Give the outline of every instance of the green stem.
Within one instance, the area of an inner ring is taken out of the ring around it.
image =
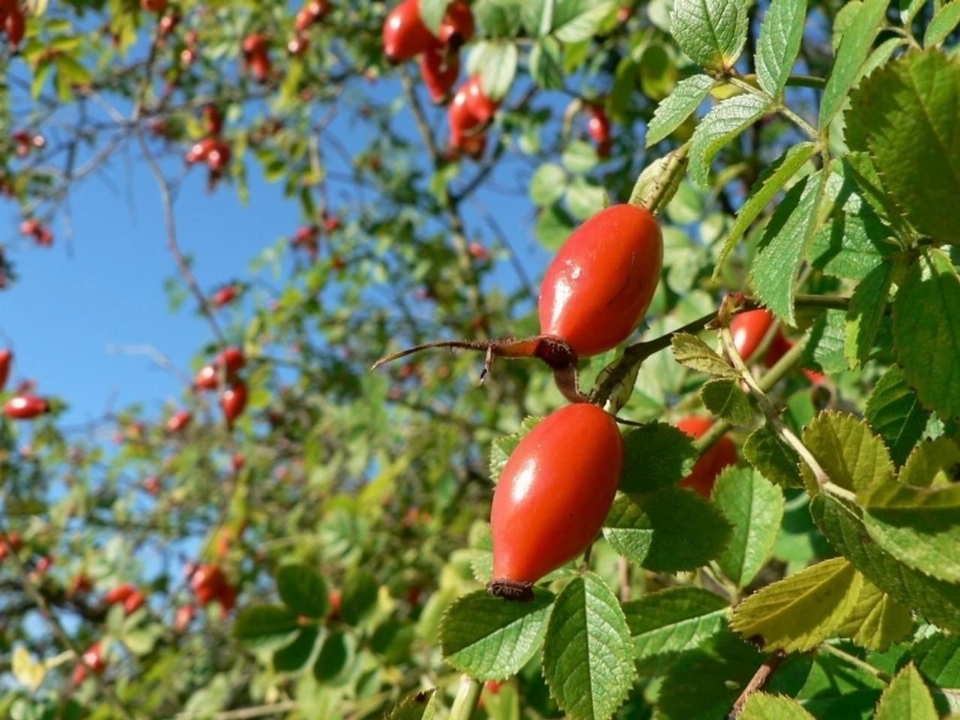
[[[688,160],[689,141],[665,156],[659,159],[642,171],[635,184],[629,200],[629,204],[645,208],[656,214],[666,206],[676,193],[685,174]]]
[[[450,711],[449,720],[469,720],[475,708],[477,707],[483,686],[481,682],[467,675],[463,675],[461,679],[461,683],[456,697]]]
[[[771,102],[775,110],[791,121],[796,125],[813,140],[819,140],[819,132],[814,128],[782,101],[773,97],[765,91],[756,87],[743,79],[735,77],[730,77],[729,82],[745,92],[765,98]]]

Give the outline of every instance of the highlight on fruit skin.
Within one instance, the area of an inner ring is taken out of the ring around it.
[[[503,468],[494,494],[491,511],[491,529],[493,541],[493,575],[487,589],[494,595],[509,600],[525,601],[533,598],[533,585],[550,572],[581,555],[597,536],[615,498],[624,461],[624,444],[615,419],[597,405],[585,403],[568,405],[550,414],[522,438]]]
[[[663,237],[657,220],[648,209],[630,204],[618,204],[597,212],[573,232],[549,265],[542,283],[538,304],[541,334],[526,338],[483,341],[459,340],[437,341],[416,346],[383,357],[373,365],[374,369],[386,363],[429,348],[471,349],[486,352],[483,376],[488,373],[495,358],[540,358],[552,369],[559,389],[570,402],[589,402],[589,397],[580,392],[577,377],[577,360],[610,350],[625,342],[643,321],[659,283],[663,259]]]

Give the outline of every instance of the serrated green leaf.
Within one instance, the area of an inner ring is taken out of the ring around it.
[[[677,43],[686,55],[706,69],[714,72],[732,69],[746,42],[748,27],[747,4],[738,0],[675,0],[671,17],[671,31]]]
[[[866,419],[885,442],[893,460],[898,466],[904,463],[915,444],[922,436],[929,414],[922,406],[914,390],[907,383],[899,366],[892,366],[878,381],[866,403]]]
[[[624,435],[625,454],[624,467],[619,486],[621,492],[634,494],[651,492],[675,486],[691,469],[697,457],[695,448],[687,435],[675,427],[666,423],[652,422]]]
[[[714,277],[718,276],[724,261],[763,210],[782,188],[795,177],[798,173],[816,153],[818,148],[814,142],[796,144],[787,150],[771,164],[765,168],[751,189],[747,198],[738,211],[732,227],[728,232],[714,269]]]
[[[716,377],[739,378],[739,374],[715,351],[696,336],[686,333],[675,333],[671,339],[671,346],[674,357],[678,362],[690,368]]]
[[[823,312],[809,329],[807,341],[802,352],[801,363],[807,367],[820,367],[825,373],[833,375],[843,372],[849,368],[849,364],[845,354],[846,336],[847,332],[846,313],[841,310],[830,308]]]
[[[700,395],[705,407],[714,415],[727,420],[734,425],[747,425],[753,420],[754,412],[749,396],[743,391],[738,380],[725,378],[708,381],[701,389]]]
[[[299,629],[296,614],[284,607],[277,605],[253,605],[242,610],[234,623],[233,636],[242,643],[250,647],[260,649],[280,647],[289,643]]]
[[[824,188],[824,200],[831,203],[832,209],[824,226],[816,232],[811,243],[807,256],[814,266],[828,274],[836,277],[857,280],[862,280],[884,264],[886,258],[898,248],[892,240],[893,232],[861,197],[860,176],[851,163],[852,157],[846,157],[843,161],[831,163],[831,171]]]
[[[891,682],[889,686],[884,692],[878,705],[875,720],[937,720],[940,716],[936,709],[930,692],[913,663],[905,666]]]
[[[299,632],[291,643],[277,650],[274,654],[272,660],[273,667],[276,672],[296,672],[305,666],[314,650],[319,634],[319,629],[315,627],[306,627]]]
[[[923,46],[929,48],[942,42],[960,23],[960,2],[955,1],[946,3],[939,8],[928,26],[924,35]]]
[[[795,700],[788,697],[768,694],[760,692],[750,694],[739,716],[739,720],[815,720],[814,716],[809,713]]]
[[[914,228],[941,243],[960,244],[960,207],[953,201],[960,193],[960,140],[955,131],[955,119],[960,113],[960,61],[934,50],[905,54],[870,75],[851,98],[852,108],[847,121],[859,125],[875,167],[887,192]]]
[[[960,631],[960,586],[944,582],[912,569],[901,563],[875,543],[863,525],[859,509],[826,494],[820,494],[811,501],[811,513],[817,525],[832,545],[852,563],[870,581],[880,589],[941,627],[954,632]]]
[[[850,366],[856,368],[866,363],[872,351],[880,325],[887,308],[887,303],[892,283],[892,267],[888,264],[883,264],[867,275],[854,290],[847,314],[847,328],[844,352]]]
[[[555,251],[566,241],[574,227],[574,222],[566,212],[556,204],[540,211],[537,221],[536,228],[537,239],[546,250]]]
[[[802,481],[799,466],[800,460],[795,450],[785,443],[768,424],[764,424],[751,434],[744,443],[742,450],[746,460],[766,478],[775,484],[785,487],[798,487],[802,485]]]
[[[890,0],[866,0],[850,23],[840,42],[835,61],[822,96],[819,114],[819,127],[827,127],[841,109],[849,91],[860,77],[861,69],[869,54],[874,40],[882,25]]]
[[[554,598],[553,593],[535,587],[533,600],[529,602],[507,602],[482,591],[471,593],[457,600],[445,613],[441,628],[441,648],[446,661],[463,672],[480,679],[504,679],[517,673],[542,646]]]
[[[960,485],[952,481],[960,464],[960,448],[947,437],[919,445],[902,468],[899,482],[892,480],[868,487],[857,494],[864,511],[863,524],[877,544],[906,565],[948,582],[960,582]]]
[[[816,219],[823,188],[823,172],[818,172],[805,178],[790,189],[775,211],[764,231],[750,275],[753,287],[765,306],[788,325],[795,325],[793,305],[797,272],[816,229]]]
[[[432,720],[435,716],[435,689],[423,691],[418,691],[407,696],[396,705],[387,716],[387,720]]]
[[[281,600],[294,613],[312,618],[321,618],[327,614],[328,604],[328,593],[326,585],[321,576],[311,567],[305,564],[287,564],[280,567],[277,578],[277,585]]]
[[[639,599],[624,603],[622,607],[634,642],[635,658],[639,660],[665,655],[677,654],[698,647],[704,639],[715,634],[724,627],[729,608],[726,600],[704,589],[693,587],[676,587],[648,594]]]
[[[597,720],[610,717],[627,697],[636,674],[631,658],[633,644],[623,611],[609,587],[596,575],[588,573],[572,580],[557,597],[548,623],[544,645],[543,670],[553,698],[568,715],[585,720]]]
[[[472,6],[476,21],[491,37],[512,37],[519,33],[524,27],[524,9],[531,9],[536,5],[532,2],[528,3],[518,3],[513,0],[476,0]]]
[[[603,528],[604,537],[622,555],[648,569],[659,572],[676,572],[695,569],[702,566],[721,553],[729,540],[731,528],[721,513],[710,502],[690,491],[676,488],[640,495],[623,495],[616,499]],[[689,533],[689,527],[697,527],[697,533]]]
[[[960,356],[960,280],[946,254],[933,249],[910,268],[894,299],[893,316],[894,343],[904,376],[926,407],[932,408],[943,419],[960,417],[960,364],[955,359]]]
[[[644,146],[649,147],[670,135],[675,130],[698,108],[706,97],[715,82],[710,76],[701,74],[687,78],[677,83],[672,92],[658,104],[653,116],[648,126]]]
[[[534,204],[540,206],[551,205],[562,198],[567,188],[567,173],[560,165],[552,163],[545,163],[537,168],[530,180],[530,197]]]
[[[822,412],[803,432],[802,441],[826,473],[832,483],[851,491],[855,491],[890,481],[894,475],[894,468],[884,445],[867,424],[852,416],[833,412]],[[802,470],[809,488],[814,481],[812,471],[804,464]]]
[[[770,5],[763,19],[757,44],[756,57],[757,76],[760,86],[771,95],[776,96],[783,90],[799,52],[804,29],[807,4],[806,0],[773,0]]]
[[[712,161],[720,149],[764,115],[771,111],[770,100],[764,97],[751,94],[743,94],[728,99],[715,106],[699,123],[691,139],[690,158],[690,176],[702,188],[709,187],[709,175]]]
[[[553,11],[551,32],[563,43],[576,43],[588,40],[596,34],[600,24],[617,7],[614,2],[606,0],[556,0]]]
[[[841,636],[848,637],[864,648],[875,651],[884,651],[893,643],[905,640],[913,631],[913,618],[909,608],[883,592],[869,581],[865,579],[855,606],[838,631]]]
[[[788,657],[764,686],[764,691],[771,693],[785,693],[802,703],[805,709],[820,720],[871,720],[873,711],[885,684],[877,678],[875,670],[856,665],[844,658],[825,652],[817,652],[810,655]],[[843,647],[847,653],[852,649]]]
[[[863,578],[845,558],[832,558],[765,587],[746,598],[734,608],[730,626],[746,638],[756,638],[766,651],[783,650],[790,652],[801,652],[811,649],[835,633],[856,604]]]
[[[951,688],[960,687],[960,636],[952,635],[935,634],[920,641],[913,646],[912,656],[920,672],[933,684],[940,687]]]
[[[718,478],[713,490],[713,502],[723,514],[732,527],[732,534],[726,548],[716,561],[724,574],[740,588],[749,585],[770,558],[783,516],[785,504],[782,491],[755,470],[748,468],[728,468]]]

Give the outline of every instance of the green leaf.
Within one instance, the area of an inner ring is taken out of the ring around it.
[[[857,81],[860,76],[861,69],[868,56],[875,38],[881,27],[890,0],[865,0],[842,37],[835,61],[822,96],[819,114],[819,126],[827,127],[841,109],[849,91]]]
[[[537,239],[546,250],[555,251],[566,241],[574,227],[573,221],[567,213],[556,204],[541,210],[537,219],[536,230]]]
[[[866,419],[885,442],[893,460],[898,466],[903,464],[914,446],[923,434],[929,414],[922,406],[916,393],[907,383],[900,368],[894,365],[879,379],[866,403]]]
[[[734,425],[747,425],[754,419],[754,412],[749,396],[742,389],[738,380],[726,378],[708,381],[701,389],[700,395],[705,407],[714,415],[727,420]]]
[[[697,457],[696,451],[689,437],[674,426],[659,422],[651,422],[624,435],[625,452],[624,469],[620,479],[619,490],[624,493],[646,493],[676,486],[692,467]]]
[[[355,642],[351,636],[336,629],[325,636],[313,667],[313,675],[318,682],[335,686],[343,685],[349,678],[349,670],[356,653]]]
[[[518,60],[518,52],[516,44],[512,42],[486,42],[482,41],[472,47],[467,64],[470,73],[479,73],[481,77],[481,84],[486,95],[494,100],[501,100],[506,96],[515,77]]]
[[[608,199],[605,188],[590,179],[583,177],[575,177],[567,189],[565,197],[569,211],[576,219],[585,220],[598,212],[608,204]]]
[[[435,696],[436,690],[432,689],[424,691],[418,691],[407,696],[396,705],[387,716],[386,720],[433,720],[435,716]]]
[[[616,3],[609,0],[557,0],[554,7],[553,14],[552,33],[563,43],[577,43],[591,39],[597,32],[601,22],[616,9]]]
[[[518,3],[513,0],[476,0],[472,7],[477,22],[491,37],[512,37],[519,33],[523,27],[522,18],[524,5],[533,5],[533,3]]]
[[[543,670],[553,698],[568,715],[585,720],[597,720],[610,717],[627,697],[636,674],[631,658],[633,645],[625,617],[616,598],[603,580],[590,572],[569,582],[557,598],[548,623],[544,645]]]
[[[870,582],[865,580],[855,606],[838,631],[840,635],[851,638],[855,643],[869,650],[884,651],[893,643],[903,641],[913,633],[913,623],[911,609],[883,592]]]
[[[738,379],[740,375],[720,355],[699,338],[687,333],[675,333],[671,339],[671,346],[675,359],[681,364],[690,368],[716,377]]]
[[[960,2],[947,2],[939,8],[928,26],[924,35],[923,46],[929,48],[942,42],[960,23]]]
[[[795,325],[793,304],[794,300],[796,275],[816,228],[816,218],[823,187],[823,176],[820,171],[805,178],[790,189],[775,211],[764,231],[751,272],[752,285],[765,306],[789,325]]]
[[[724,627],[729,608],[726,600],[704,589],[693,587],[676,587],[648,594],[637,600],[629,601],[622,606],[630,632],[634,640],[635,658],[639,660],[682,653],[700,646],[703,640],[714,635]]]
[[[460,598],[446,611],[441,625],[440,640],[444,659],[457,669],[483,680],[507,678],[517,673],[542,646],[554,598],[553,593],[535,587],[533,600],[529,602],[507,602],[484,591],[477,591]]]
[[[598,162],[598,156],[595,147],[590,143],[580,140],[572,140],[564,149],[561,156],[561,161],[563,165],[569,172],[579,174],[584,174],[589,172],[595,168]]]
[[[770,425],[764,424],[752,433],[744,443],[742,450],[747,461],[767,479],[776,484],[785,487],[797,487],[802,485],[799,466],[800,460],[795,450],[782,440]]]
[[[530,197],[534,204],[540,206],[546,206],[551,205],[562,198],[567,188],[567,173],[560,165],[552,163],[543,163],[534,173],[530,182]]]
[[[720,149],[764,115],[771,111],[770,102],[767,98],[751,94],[741,94],[726,100],[717,105],[700,121],[691,139],[690,160],[690,176],[702,188],[709,187],[709,177],[711,162]],[[674,6],[679,7],[681,2]],[[723,3],[729,5],[735,3]]]
[[[888,481],[893,478],[894,468],[884,445],[867,424],[852,416],[833,412],[823,412],[804,430],[802,438],[804,444],[815,458],[833,483],[851,491],[855,491]],[[809,488],[814,481],[812,471],[804,464],[801,468]]]
[[[755,692],[748,697],[739,716],[739,720],[815,720],[814,716],[809,713],[795,700],[789,697],[773,695],[761,692]]]
[[[893,277],[891,264],[883,264],[868,274],[854,290],[847,313],[847,328],[844,352],[850,366],[856,368],[866,363],[871,353],[886,310]]]
[[[688,490],[673,488],[643,495],[621,496],[616,499],[603,528],[604,536],[618,552],[647,569],[658,572],[677,572],[701,567],[723,551],[731,535],[731,528],[718,509],[705,499]],[[691,527],[698,528],[696,533],[689,532]]]
[[[707,75],[700,74],[680,81],[669,95],[659,103],[648,126],[645,141],[646,147],[650,147],[668,136],[682,124],[701,104],[715,83],[714,79]]]
[[[888,194],[911,224],[922,234],[933,238],[940,243],[960,244],[960,209],[954,201],[960,194],[960,140],[955,131],[955,121],[960,112],[960,63],[935,50],[906,54],[873,73],[864,81],[860,90],[851,97],[852,109],[847,122],[858,124],[877,172]]]
[[[960,279],[943,252],[932,250],[908,269],[907,275],[895,297],[893,319],[894,344],[907,382],[914,388],[924,405],[934,410],[943,419],[960,417],[960,364],[956,360],[960,355]]]
[[[799,52],[804,29],[807,1],[803,0],[773,0],[763,18],[756,50],[756,61],[757,77],[762,88],[773,96],[779,95],[784,88]]]
[[[312,654],[319,635],[319,629],[315,627],[304,627],[290,644],[277,650],[274,654],[272,659],[273,667],[276,672],[296,672],[304,667]]]
[[[814,266],[835,277],[857,280],[863,280],[884,263],[897,247],[893,239],[893,231],[881,221],[871,206],[864,202],[858,180],[859,176],[847,157],[841,162],[833,162],[830,167],[831,171],[824,188],[825,199],[831,203],[832,209],[825,225],[814,234],[807,256]]]
[[[302,615],[312,618],[321,618],[327,614],[328,606],[328,593],[326,585],[321,576],[311,567],[305,564],[286,564],[281,567],[278,573],[277,580],[278,591],[281,599],[288,608],[298,615]]]
[[[423,23],[430,31],[435,36],[439,36],[440,26],[450,0],[418,0],[419,15]]]
[[[547,36],[539,39],[531,49],[529,59],[531,77],[536,85],[544,89],[551,90],[562,89],[565,78],[561,64],[561,45],[553,36]]]
[[[373,610],[376,605],[379,587],[375,578],[364,570],[355,570],[346,577],[341,592],[341,618],[348,625],[356,625]]]
[[[904,667],[891,682],[888,688],[884,691],[877,709],[875,720],[937,720],[940,716],[936,709],[930,692],[913,663]]]
[[[960,485],[952,481],[960,464],[960,448],[950,439],[943,438],[918,445],[902,469],[899,480],[873,485],[857,494],[864,511],[863,524],[878,545],[906,565],[948,582],[960,583]]]
[[[801,363],[807,367],[820,367],[826,374],[837,374],[849,369],[849,364],[844,351],[846,343],[847,331],[846,313],[841,310],[830,308],[823,312],[810,328],[807,341],[801,357]]]
[[[738,211],[732,227],[728,232],[714,269],[714,277],[718,276],[723,262],[762,211],[785,185],[792,180],[816,153],[818,148],[814,142],[796,144],[787,150],[771,164],[765,168],[751,189],[747,198]]]
[[[845,558],[833,558],[821,562],[794,575],[766,586],[748,597],[734,608],[730,626],[746,638],[755,638],[766,651],[783,650],[790,652],[802,652],[811,649],[832,635],[855,606],[863,578]]]
[[[927,679],[931,683],[939,687],[954,688],[960,687],[960,636],[946,636],[942,634],[935,634],[924,639],[913,646],[912,656],[919,670]]]
[[[747,38],[748,24],[747,3],[736,0],[675,0],[671,17],[671,31],[677,43],[686,55],[706,69],[714,72],[731,70],[739,57]]]
[[[906,566],[877,545],[864,527],[859,509],[826,494],[821,494],[811,501],[811,513],[817,525],[832,545],[852,563],[866,578],[880,589],[944,629],[956,632],[960,631],[960,586],[941,581]]]
[[[233,636],[242,643],[252,648],[261,649],[275,648],[288,644],[299,629],[296,614],[284,607],[276,605],[255,605],[246,608],[239,613],[233,628]]]
[[[714,487],[712,496],[715,505],[724,515],[732,527],[732,535],[726,548],[717,561],[724,574],[740,588],[749,585],[769,559],[779,532],[785,504],[782,491],[755,470],[747,468],[729,468],[720,475]]]

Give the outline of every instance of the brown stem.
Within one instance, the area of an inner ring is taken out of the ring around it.
[[[786,653],[778,650],[767,657],[764,662],[758,669],[735,702],[727,716],[727,720],[736,720],[742,712],[744,706],[750,695],[760,690],[786,657]]]

